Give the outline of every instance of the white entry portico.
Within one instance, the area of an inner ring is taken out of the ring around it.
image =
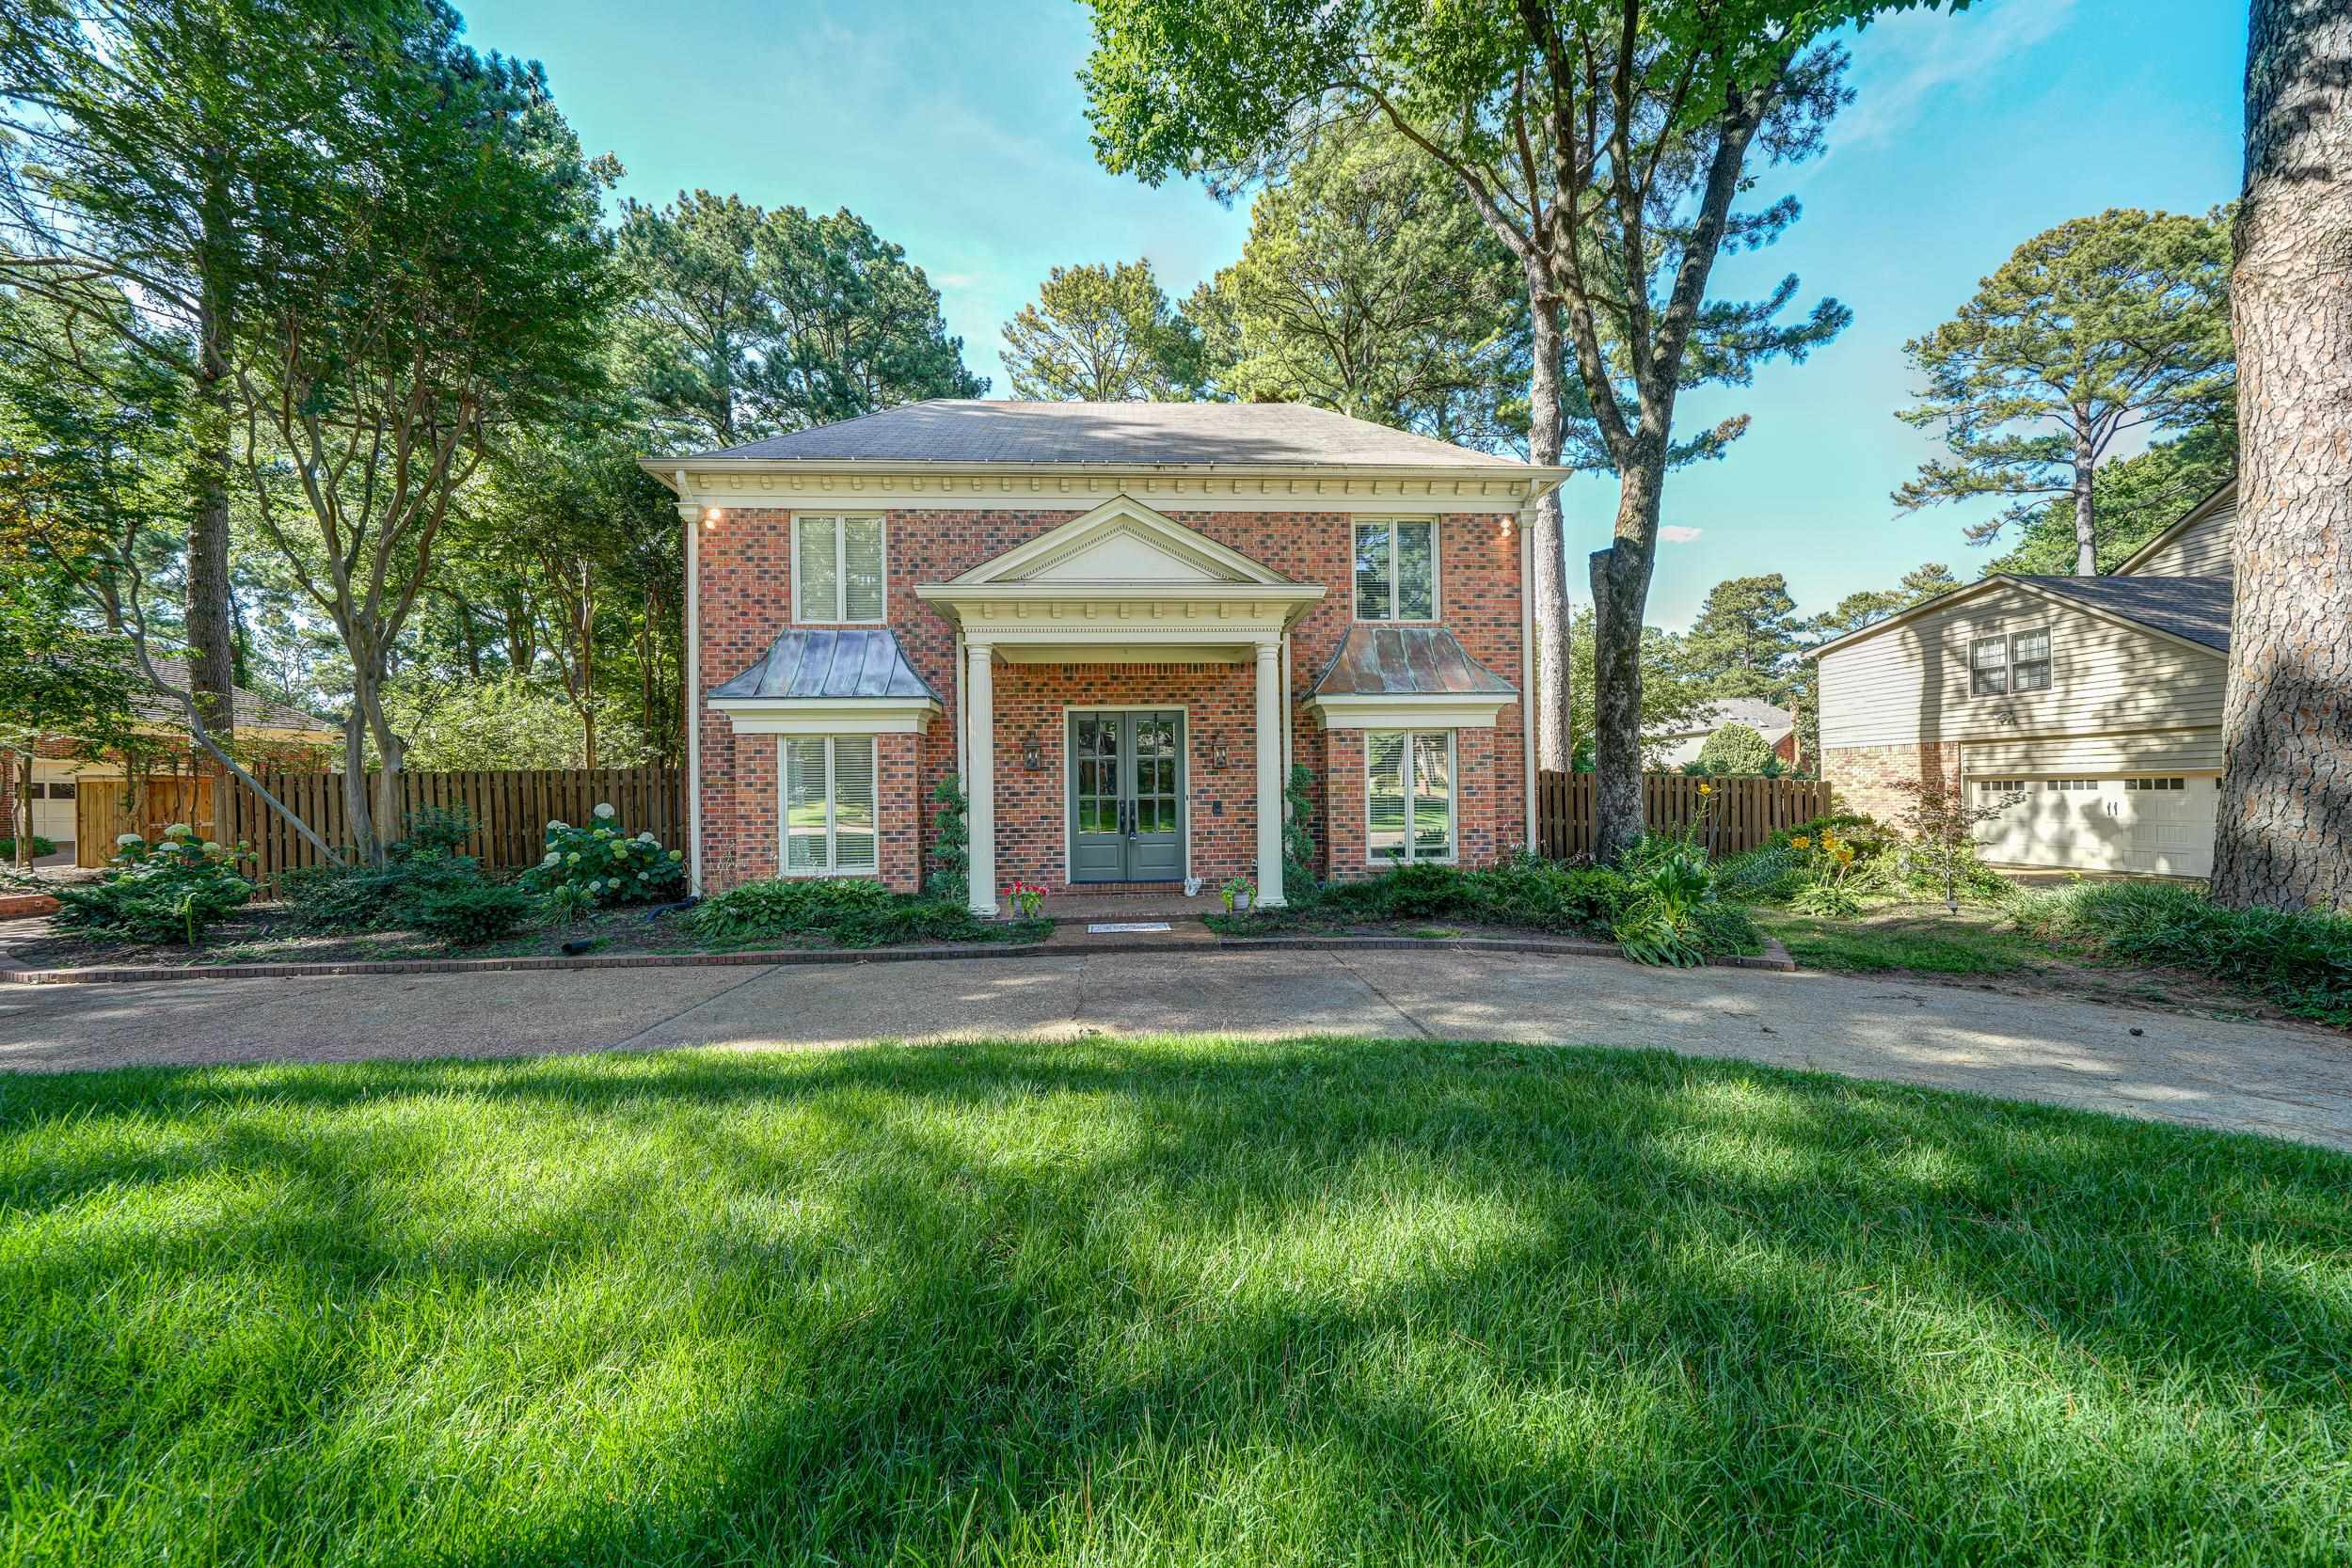
[[[1254,666],[1255,857],[1260,902],[1282,904],[1282,740],[1288,722],[1283,648],[1290,628],[1327,593],[1324,585],[1296,583],[1122,494],[1074,519],[945,582],[917,584],[915,594],[949,618],[960,634],[963,763],[970,846],[969,899],[977,913],[998,911],[994,673],[998,663],[1160,664],[1232,663]]]

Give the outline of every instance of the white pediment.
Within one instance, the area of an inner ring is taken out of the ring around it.
[[[1123,495],[956,578],[959,587],[1033,583],[1150,585],[1162,584],[1288,585],[1288,580],[1240,554]]]

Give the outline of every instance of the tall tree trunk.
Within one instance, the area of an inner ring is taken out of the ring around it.
[[[34,779],[34,764],[40,739],[37,736],[22,754],[17,782],[16,797],[11,814],[16,850],[15,859],[20,867],[29,870],[34,858],[32,842],[33,823],[32,791]]]
[[[2074,444],[2073,495],[2077,549],[2074,575],[2088,577],[2098,575],[2095,525],[2094,492],[2095,451],[2086,429],[2089,410],[2077,409]]]
[[[1535,511],[1534,547],[1535,582],[1532,585],[1536,690],[1530,694],[1536,764],[1540,769],[1567,772],[1573,765],[1569,718],[1573,681],[1570,656],[1571,611],[1566,578],[1562,509],[1557,487],[1548,488]],[[1563,350],[1557,302],[1534,276],[1531,276],[1534,369],[1531,383],[1530,455],[1535,465],[1557,466],[1563,450],[1561,358]]]
[[[1654,461],[1647,460],[1622,471],[1613,545],[1589,557],[1595,612],[1595,861],[1613,864],[1645,832],[1641,749],[1641,633],[1651,573],[1650,561],[1640,541],[1654,536],[1662,494],[1663,448]]]
[[[229,479],[231,466],[230,435],[233,420],[226,306],[208,270],[200,305],[196,385],[196,436],[193,457],[193,503],[188,529],[185,585],[185,634],[190,648],[189,688],[215,739],[228,749],[234,738],[233,619],[230,601]],[[212,767],[215,789],[227,787],[224,770]]]
[[[2344,0],[2252,0],[2247,81],[2247,182],[2236,219],[2232,306],[2239,365],[2240,504],[2233,534],[2235,597],[2224,734],[2226,754],[2212,892],[2231,907],[2352,907],[2352,494],[2345,465],[2352,449],[2352,5]]]

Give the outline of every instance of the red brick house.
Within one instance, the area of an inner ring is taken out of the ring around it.
[[[967,787],[973,908],[993,912],[1012,879],[1068,888],[1250,877],[1267,904],[1282,901],[1282,786],[1293,763],[1310,769],[1317,872],[1344,879],[1408,860],[1482,865],[1532,840],[1528,520],[1537,498],[1566,475],[1296,404],[1012,404],[944,399],[688,458],[646,459],[687,519],[691,862],[698,890],[781,875],[872,875],[899,891],[920,886],[936,830],[931,790],[952,773]]]

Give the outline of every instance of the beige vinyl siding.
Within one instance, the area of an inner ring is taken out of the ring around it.
[[[2219,726],[2226,668],[2223,657],[2137,629],[2011,585],[1926,613],[1820,658],[1822,748],[1898,746],[1927,741],[2014,741],[2028,736],[2095,736]],[[1975,639],[2046,627],[2052,637],[2052,680],[2048,689],[1996,696],[1971,696],[1968,670],[1969,645]]]
[[[2232,495],[2210,515],[2192,525],[2131,568],[2128,575],[2148,577],[2233,577],[2232,538],[2236,510],[2235,495]]]
[[[2045,736],[1967,744],[1963,748],[1963,771],[1969,779],[2193,772],[2217,772],[2222,767],[2221,730],[2211,728],[2115,736]]]

